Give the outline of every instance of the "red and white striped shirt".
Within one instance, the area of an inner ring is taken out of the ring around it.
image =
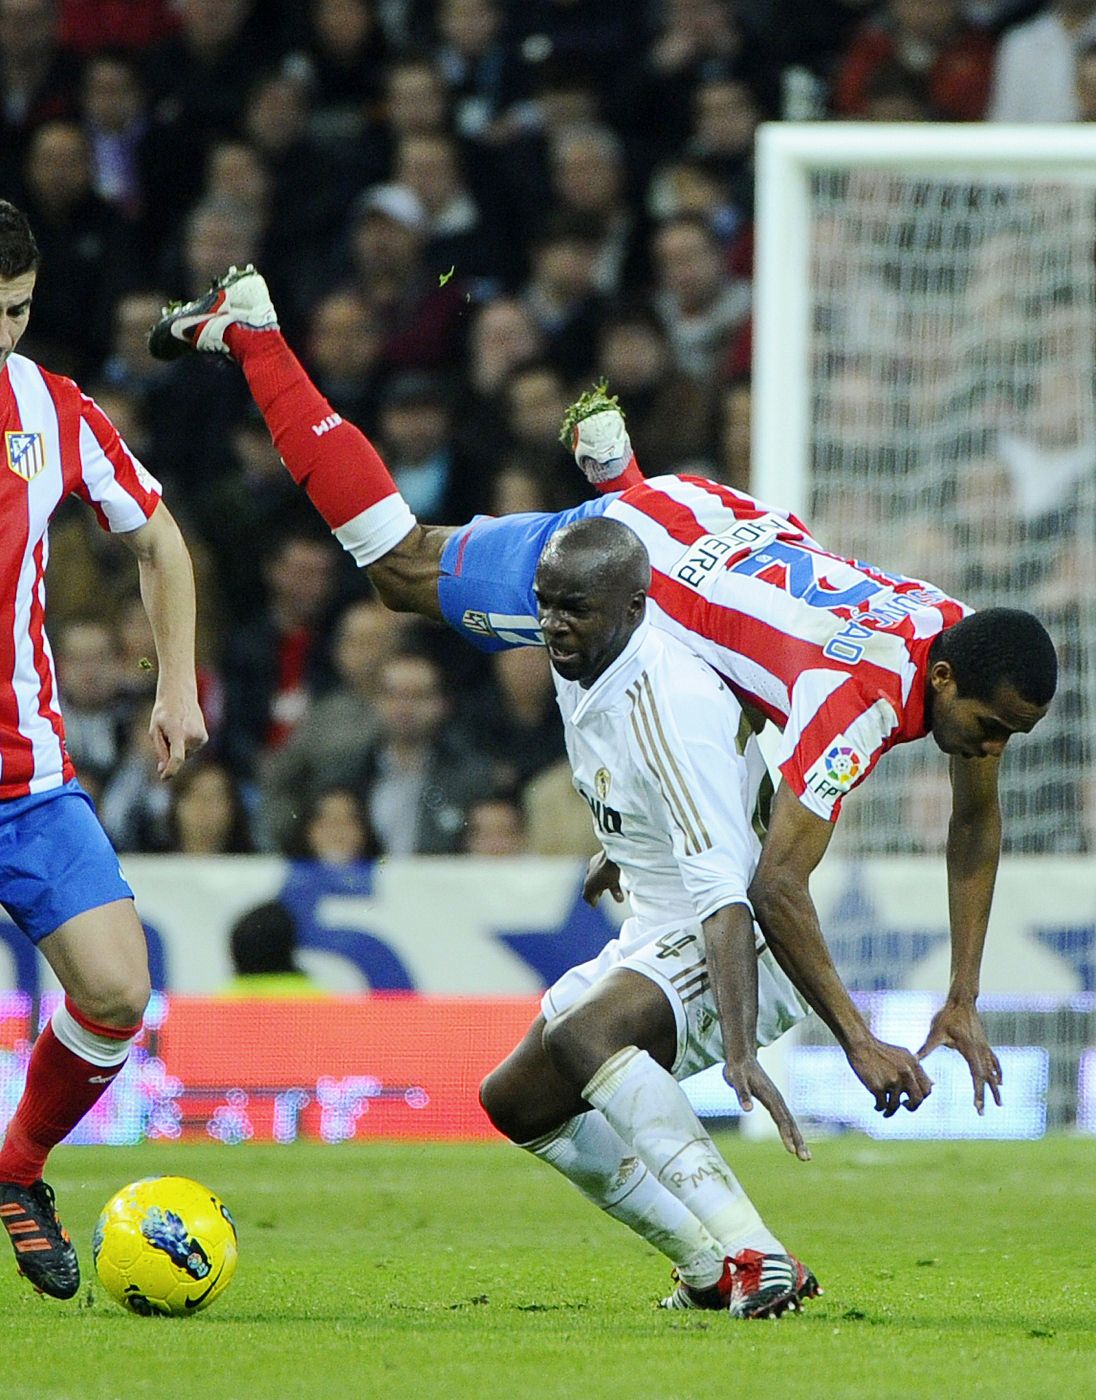
[[[52,653],[44,628],[45,590],[49,522],[64,498],[74,492],[91,506],[104,530],[120,533],[138,528],[148,520],[160,499],[160,486],[133,457],[106,416],[71,380],[45,371],[26,357],[11,355],[0,374],[0,646],[0,801],[48,790],[70,780],[75,774],[66,750]]]
[[[825,819],[836,820],[843,796],[862,780],[888,748],[926,735],[925,688],[929,651],[935,636],[973,610],[923,581],[904,578],[827,552],[794,515],[772,509],[748,495],[700,478],[663,475],[628,490],[612,501],[605,514],[631,527],[646,546],[652,563],[651,621],[685,641],[746,701],[785,731],[777,758],[783,777],[806,807]]]

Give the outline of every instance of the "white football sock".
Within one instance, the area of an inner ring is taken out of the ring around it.
[[[556,1132],[521,1146],[562,1173],[594,1204],[647,1241],[674,1263],[682,1280],[697,1288],[709,1287],[721,1277],[725,1249],[675,1195],[669,1193],[597,1110],[572,1118]]]
[[[731,1256],[745,1246],[769,1253],[784,1253],[783,1245],[770,1232],[699,1121],[680,1085],[644,1051],[630,1045],[615,1054],[599,1069],[581,1093],[600,1112],[661,1183],[696,1217]]]

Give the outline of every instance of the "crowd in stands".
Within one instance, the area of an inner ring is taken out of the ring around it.
[[[621,397],[641,463],[659,470],[693,470],[749,487],[752,138],[761,119],[804,116],[894,120],[1089,120],[1096,116],[1096,3],[1008,0],[195,0],[0,0],[0,192],[28,212],[43,254],[31,325],[20,350],[80,381],[159,480],[194,552],[200,601],[200,683],[212,744],[172,786],[158,784],[145,732],[154,675],[131,562],[78,503],[56,522],[48,582],[51,623],[73,760],[121,851],[276,851],[345,861],[378,854],[589,850],[589,815],[570,791],[545,659],[533,649],[480,658],[447,635],[386,613],[283,471],[237,369],[213,356],[154,363],[144,339],[165,300],[199,294],[230,265],[254,261],[266,275],[287,336],[336,410],[371,436],[421,520],[457,523],[473,513],[558,508],[581,500],[587,488],[557,440],[566,404],[602,374]]]

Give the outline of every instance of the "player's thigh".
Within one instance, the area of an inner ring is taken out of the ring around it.
[[[553,1131],[589,1107],[571,1084],[562,1077],[549,1058],[544,1047],[545,1018],[539,1014],[519,1044],[484,1080],[480,1089],[480,1103],[496,1128],[517,1143],[528,1143]]]
[[[544,1039],[547,1054],[562,1076],[577,1087],[584,1087],[602,1065],[618,1051],[630,1045],[646,1050],[665,1069],[672,1070],[678,1055],[678,1028],[673,1008],[661,986],[646,975],[626,967],[617,967],[604,974],[579,998],[548,1023]]]
[[[438,582],[441,558],[445,544],[456,527],[416,525],[404,539],[380,559],[367,567],[368,576],[384,604],[394,611],[411,612],[435,621],[444,621],[438,597]]]
[[[146,939],[132,900],[125,897],[74,915],[38,944],[65,991],[89,1018],[111,1025],[131,1026],[140,1021],[150,992]]]

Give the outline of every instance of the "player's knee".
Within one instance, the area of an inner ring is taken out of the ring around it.
[[[145,972],[127,978],[104,982],[92,989],[84,989],[77,1002],[78,1007],[90,1020],[106,1026],[126,1028],[138,1025],[142,1020],[151,992],[148,976]]]
[[[523,1097],[516,1093],[511,1077],[504,1066],[499,1066],[488,1074],[480,1085],[479,1098],[481,1106],[494,1127],[503,1135],[518,1143],[529,1140],[532,1135],[526,1134]]]

